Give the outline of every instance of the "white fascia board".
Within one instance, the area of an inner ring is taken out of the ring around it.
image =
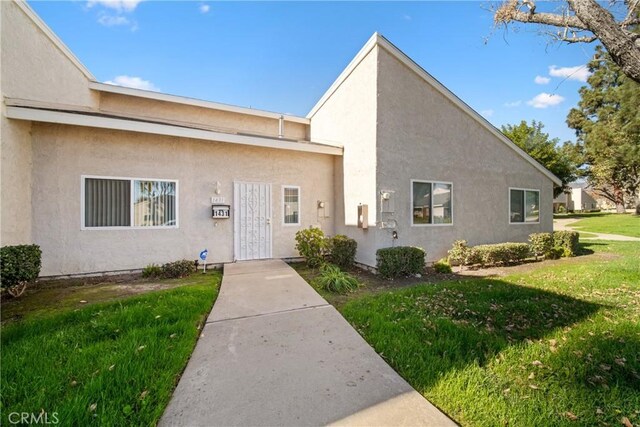
[[[363,47],[346,67],[329,88],[323,95],[306,116],[310,120],[316,113],[328,100],[334,93],[351,74],[377,44],[380,37],[376,31],[368,40]]]
[[[92,74],[80,61],[72,52],[55,34],[27,3],[25,0],[13,0],[16,5],[23,11],[45,35],[85,76],[88,80],[93,81],[97,80]]]
[[[255,109],[202,100],[186,97],[139,89],[131,88],[109,84],[96,82],[90,82],[89,87],[93,90],[155,100],[218,110],[254,116],[276,119],[282,117],[285,121],[299,123],[309,125],[310,120],[306,118]]]
[[[6,117],[13,119],[107,129],[178,137],[261,147],[341,156],[343,152],[342,147],[313,143],[295,142],[272,138],[234,134],[198,129],[188,128],[172,125],[82,114],[11,106],[6,106]]]

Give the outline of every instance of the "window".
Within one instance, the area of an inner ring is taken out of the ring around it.
[[[535,223],[539,222],[539,190],[515,189],[510,189],[510,223]]]
[[[283,214],[284,224],[287,225],[300,225],[300,187],[292,186],[283,186],[283,206],[284,210]]]
[[[123,227],[136,227],[140,228],[155,227],[177,227],[177,181],[135,179],[125,178],[83,177],[83,228]]]
[[[412,181],[412,225],[452,225],[452,184],[439,182]]]

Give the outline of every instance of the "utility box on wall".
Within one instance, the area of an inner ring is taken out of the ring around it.
[[[368,205],[364,204],[365,205],[362,204],[358,205],[358,228],[367,229],[368,227]]]

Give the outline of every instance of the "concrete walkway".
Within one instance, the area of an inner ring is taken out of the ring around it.
[[[278,260],[231,263],[226,265],[220,294],[204,328],[194,352],[159,425],[204,426],[282,426],[343,425],[378,426],[456,426],[453,422],[421,396],[375,352],[333,307],[321,297],[287,264]]]
[[[560,219],[554,219],[554,223],[553,223],[555,231],[563,231],[567,230],[587,233],[595,235],[595,237],[581,237],[581,239],[609,240],[614,241],[636,241],[640,242],[640,238],[628,236],[614,234],[598,233],[590,231],[582,230],[570,226],[581,219],[573,218],[562,218]]]

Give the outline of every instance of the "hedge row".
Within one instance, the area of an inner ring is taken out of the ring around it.
[[[423,248],[403,246],[384,248],[377,250],[377,269],[379,274],[385,278],[392,278],[420,274],[424,273],[425,265],[425,258],[426,254]]]
[[[0,249],[0,285],[2,289],[5,289],[24,284],[33,282],[39,275],[41,267],[41,248],[37,245],[19,245],[15,246],[5,246]]]
[[[506,243],[480,245],[472,247],[468,246],[466,241],[460,240],[455,242],[451,250],[448,251],[449,260],[452,264],[463,265],[474,265],[478,264],[482,266],[491,265],[515,263],[521,262],[530,256],[531,253],[529,244],[525,243],[514,243],[510,242]]]
[[[148,278],[166,278],[166,279],[186,277],[196,272],[196,262],[184,259],[177,261],[171,262],[161,265],[150,264],[142,270],[142,276]]]
[[[567,257],[571,257],[576,255],[578,251],[579,241],[579,233],[575,231],[555,231],[552,233],[534,233],[529,236],[529,240],[531,243],[532,252],[536,257],[541,256],[548,259],[555,259],[562,256]]]
[[[357,241],[344,235],[338,235],[331,237],[326,237],[321,229],[312,227],[298,231],[295,236],[296,244],[296,248],[301,256],[305,258],[307,265],[311,267],[317,267],[322,265],[326,258],[330,262],[343,268],[347,268],[352,266],[354,262],[357,249]]]

